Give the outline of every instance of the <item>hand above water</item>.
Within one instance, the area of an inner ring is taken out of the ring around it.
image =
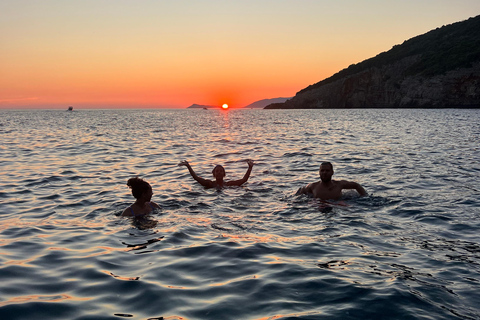
[[[250,168],[253,167],[254,163],[254,161],[250,159],[247,159],[246,161],[248,165]]]
[[[181,162],[177,165],[180,166],[184,166],[189,167],[190,166],[188,162],[188,161],[185,160]]]

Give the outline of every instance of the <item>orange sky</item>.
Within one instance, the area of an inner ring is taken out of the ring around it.
[[[220,105],[226,103],[234,107],[242,107],[261,99],[293,96],[296,92],[337,72],[353,63],[358,63],[410,38],[446,24],[467,19],[480,13],[480,0],[445,1],[441,0],[393,1],[368,0],[364,1],[264,0],[223,1],[217,0],[190,1],[182,0],[170,1],[84,0],[80,1],[48,0],[1,0],[0,8],[0,108],[65,108],[71,104],[76,108],[148,107],[163,108],[185,108],[192,104]]]

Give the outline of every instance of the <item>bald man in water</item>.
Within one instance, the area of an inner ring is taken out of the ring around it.
[[[339,200],[342,195],[342,190],[347,189],[354,189],[362,196],[366,196],[367,193],[363,187],[359,184],[355,182],[342,180],[331,180],[334,173],[333,166],[330,162],[323,162],[320,166],[319,173],[321,181],[315,182],[308,185],[299,189],[296,194],[306,194],[322,200]]]

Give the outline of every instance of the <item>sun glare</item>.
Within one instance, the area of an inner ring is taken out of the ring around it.
[[[223,104],[222,107],[224,109],[228,109],[229,108],[228,104]]]

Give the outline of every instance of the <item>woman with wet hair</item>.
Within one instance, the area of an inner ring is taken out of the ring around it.
[[[121,216],[139,217],[148,215],[156,209],[161,208],[155,202],[151,201],[152,195],[153,195],[152,188],[149,183],[142,179],[137,177],[128,179],[127,186],[132,189],[132,194],[136,199],[135,203],[125,209]]]

